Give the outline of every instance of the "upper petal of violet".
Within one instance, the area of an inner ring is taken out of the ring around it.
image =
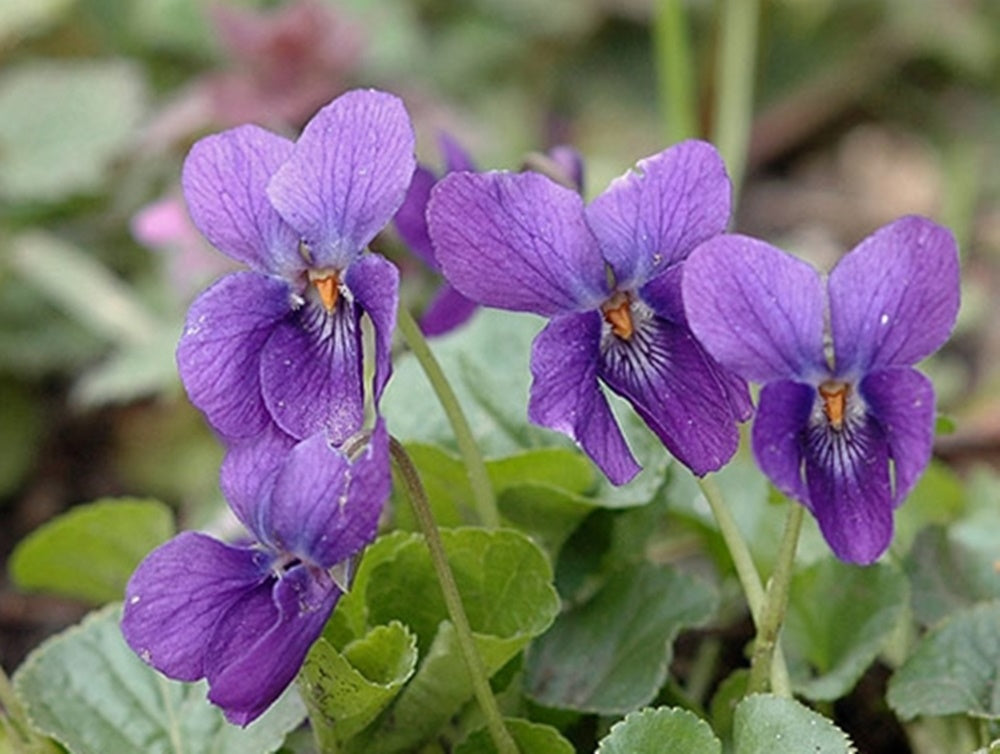
[[[432,189],[438,179],[430,170],[419,164],[416,169],[404,200],[396,213],[394,220],[398,233],[410,251],[417,255],[421,260],[435,271],[440,270],[427,229],[426,210]]]
[[[587,219],[599,241],[605,258],[614,270],[617,288],[624,289],[640,286],[669,266],[686,258],[698,244],[725,231],[730,217],[731,185],[722,160],[715,148],[705,142],[692,140],[682,142],[638,163],[635,168],[617,179],[587,207]]]
[[[203,138],[192,147],[185,161],[182,173],[182,187],[192,221],[205,237],[222,252],[260,272],[278,273],[287,277],[304,266],[298,251],[298,235],[273,208],[266,194],[267,184],[276,170],[292,154],[293,142],[256,126],[245,125]]]
[[[438,260],[449,283],[475,302],[509,310],[534,312],[548,316],[597,308],[609,295],[604,261],[596,240],[585,222],[581,196],[537,173],[490,172],[486,173],[453,173],[444,177],[434,188],[428,208],[428,226]]]
[[[716,360],[746,380],[762,382],[790,378],[814,379],[828,372],[823,349],[824,302],[823,289],[819,275],[811,266],[764,242],[744,236],[727,234],[715,237],[697,248],[684,264],[682,290],[687,319],[693,333]]]
[[[959,263],[956,243],[948,230],[925,218],[909,215],[877,230],[842,259],[831,272],[829,279],[830,313],[836,370],[840,375],[860,374],[870,370],[894,366],[910,366],[939,348],[951,332],[959,306]]]
[[[404,198],[416,165],[413,130],[402,101],[393,95],[371,90],[355,90],[342,95],[318,112],[305,127],[290,158],[277,170],[266,190],[275,208],[306,242],[313,267],[344,269],[390,221]]]

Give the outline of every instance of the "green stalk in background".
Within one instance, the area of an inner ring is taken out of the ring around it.
[[[656,68],[659,85],[659,99],[665,123],[668,142],[672,144],[699,135],[694,78],[689,35],[689,26],[685,13],[683,0],[657,0],[654,17],[653,36]]]

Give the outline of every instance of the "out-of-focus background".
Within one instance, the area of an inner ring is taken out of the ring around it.
[[[417,129],[420,159],[439,170],[438,135],[445,131],[467,149],[480,168],[519,168],[528,154],[565,142],[584,156],[588,197],[641,158],[669,145],[671,114],[659,96],[656,0],[312,0],[217,2],[195,0],[3,0],[0,4],[0,557],[44,521],[75,504],[110,496],[154,496],[174,506],[183,525],[194,527],[221,504],[216,478],[221,449],[183,395],[172,352],[190,299],[230,264],[203,242],[186,217],[178,180],[184,154],[198,136],[249,121],[293,136],[313,112],[345,89],[362,86],[389,89],[404,98]],[[734,224],[827,267],[864,235],[904,213],[923,213],[951,227],[961,246],[964,271],[963,306],[954,338],[928,366],[954,430],[941,438],[937,454],[960,472],[1000,459],[1000,4],[992,0],[765,0],[761,9],[747,168]],[[0,661],[10,671],[41,638],[83,615],[78,602],[18,591],[5,576],[0,581]],[[717,123],[718,2],[691,0],[683,5],[690,31],[697,132],[708,137]],[[404,270],[404,295],[418,310],[434,282],[390,233],[378,243]]]

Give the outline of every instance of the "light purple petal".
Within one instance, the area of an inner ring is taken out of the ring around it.
[[[857,564],[869,564],[878,558],[889,546],[893,531],[893,502],[889,471],[889,451],[885,436],[876,423],[866,417],[839,430],[834,430],[822,422],[811,427],[805,440],[805,471],[811,509],[828,544],[839,559]]]
[[[945,342],[954,324],[959,306],[959,261],[955,240],[948,230],[922,217],[911,216],[897,220],[872,234],[841,260],[831,273],[829,279],[831,326],[838,374],[847,375],[893,366],[909,366],[932,353]]]
[[[273,331],[291,314],[291,289],[283,280],[254,272],[237,272],[224,277],[198,297],[189,310],[185,327],[177,348],[177,363],[181,378],[192,403],[204,412],[211,425],[227,439],[247,438],[260,432],[272,421],[261,397],[259,365],[263,347]]]
[[[577,192],[583,194],[584,190],[584,161],[579,151],[568,145],[557,145],[547,151],[546,155],[559,169],[568,182]]]
[[[452,173],[435,185],[428,208],[428,226],[439,263],[450,283],[469,298],[481,304],[516,311],[530,311],[549,316],[597,308],[609,295],[604,262],[595,238],[585,223],[582,199],[577,194],[538,174],[491,173]]]
[[[471,172],[475,170],[475,166],[469,153],[451,136],[445,132],[441,132],[438,136],[438,145],[444,159],[445,173],[463,171]]]
[[[761,391],[757,410],[752,429],[752,448],[757,464],[780,491],[810,507],[809,497],[803,478],[804,469],[803,442],[817,397],[815,386],[792,381],[777,381],[765,385]]]
[[[415,168],[413,129],[402,101],[393,95],[372,90],[355,90],[342,95],[318,112],[307,124],[291,156],[274,175],[266,190],[274,207],[303,238],[309,248],[314,266],[344,269],[390,221],[403,200]]]
[[[213,662],[206,673],[210,684],[209,699],[224,710],[228,720],[234,724],[247,725],[263,713],[295,678],[310,648],[319,636],[341,593],[325,573],[314,571],[300,565],[285,572],[268,595],[255,595],[255,601],[243,604],[244,612],[235,607],[220,626],[210,650]]]
[[[282,430],[297,439],[303,439],[317,432],[326,432],[331,441],[338,444],[360,428],[363,420],[363,384],[359,309],[342,294],[331,314],[317,303],[307,303],[291,318],[281,323],[264,346],[260,360],[261,389],[268,411]]]
[[[404,200],[395,215],[394,220],[398,233],[408,248],[434,271],[440,270],[427,229],[426,210],[431,191],[438,179],[431,171],[419,164],[415,172]]]
[[[273,208],[266,194],[267,183],[278,168],[292,153],[293,143],[254,125],[245,125],[200,139],[192,148],[185,161],[182,174],[182,186],[192,220],[205,237],[224,253],[258,271],[288,275],[304,266],[298,252],[298,236]]]
[[[667,267],[685,259],[698,244],[726,230],[730,214],[731,188],[724,164],[717,151],[709,143],[691,140],[682,142],[638,163],[635,169],[616,179],[587,209],[587,219],[599,241],[605,258],[614,270],[617,288],[628,289],[640,286]]]
[[[230,443],[221,467],[220,484],[223,494],[238,518],[260,541],[273,545],[266,535],[260,519],[262,504],[269,499],[275,476],[288,453],[295,444],[295,439],[280,430],[275,424],[271,423],[259,434],[251,438]]]
[[[142,659],[168,676],[178,680],[193,681],[203,677],[208,646],[219,622],[232,607],[239,604],[269,577],[270,556],[261,551],[229,546],[200,533],[185,532],[154,550],[140,564],[126,586],[122,630],[127,643]]]
[[[375,401],[379,400],[392,371],[391,354],[392,339],[395,329],[399,295],[399,273],[394,264],[378,254],[370,253],[364,255],[348,268],[345,279],[345,283],[361,309],[370,317],[375,330],[375,362],[374,389]]]
[[[633,456],[602,392],[597,379],[601,318],[596,311],[554,318],[534,339],[531,360],[532,382],[528,414],[534,423],[559,431],[576,441],[614,484],[621,485],[632,479],[641,469]]]
[[[894,470],[894,504],[899,506],[911,490],[930,460],[934,436],[935,400],[933,386],[929,379],[915,370],[904,367],[878,371],[867,375],[860,384],[860,392],[872,417],[879,423],[887,439]]]
[[[723,365],[747,380],[763,382],[792,378],[813,381],[828,372],[823,349],[824,301],[822,284],[818,274],[811,266],[762,241],[739,235],[716,236],[699,247],[683,265],[683,300],[689,326],[710,354]]]
[[[630,339],[624,340],[612,334],[606,335],[602,350],[600,376],[615,392],[626,398],[673,455],[698,476],[720,468],[731,458],[739,443],[739,432],[727,389],[720,381],[719,369],[686,328],[651,315],[638,325]]]
[[[468,321],[478,308],[477,304],[463,295],[447,283],[443,283],[423,313],[420,319],[420,327],[425,336],[439,336],[451,331]]]

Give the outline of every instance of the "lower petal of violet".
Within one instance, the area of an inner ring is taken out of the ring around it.
[[[222,708],[230,722],[241,725],[250,723],[266,710],[295,678],[310,648],[320,635],[341,593],[326,572],[301,563],[291,567],[274,582],[273,589],[260,589],[248,600],[234,607],[219,626],[209,650],[212,661],[206,673],[210,686],[209,699]]]
[[[201,533],[185,532],[151,552],[134,572],[126,588],[122,624],[123,635],[129,645],[142,659],[168,676],[177,680],[194,681],[204,676],[209,642],[221,618],[269,579],[271,557],[262,551],[226,545]]]
[[[888,443],[879,425],[865,415],[836,431],[822,422],[810,427],[805,439],[805,473],[811,507],[824,537],[837,557],[845,561],[861,564],[870,564],[888,548],[893,532],[893,503],[890,479]]]
[[[860,392],[866,403],[870,414],[882,429],[888,442],[893,465],[894,504],[898,506],[910,491],[930,460],[934,436],[935,398],[932,382],[922,374],[910,368],[898,368],[879,371],[866,376],[860,384]]]
[[[191,306],[177,350],[177,361],[181,379],[193,404],[203,411],[214,428],[228,439],[250,437],[260,432],[271,420],[262,398],[258,367],[261,350],[275,328],[292,313],[289,287],[284,281],[254,272],[237,272],[224,277],[199,296]]]
[[[339,444],[360,428],[363,420],[363,395],[361,337],[357,307],[341,295],[333,312],[329,313],[319,304],[307,303],[291,318],[281,323],[264,345],[260,363],[261,389],[268,411],[280,428],[293,437],[301,440],[317,432],[326,432],[333,444]]]
[[[651,317],[639,326],[627,341],[610,334],[602,348],[600,375],[612,390],[626,398],[673,455],[699,476],[720,468],[731,458],[739,443],[738,418],[733,412],[729,393],[720,380],[720,369],[687,329],[659,317]]]
[[[815,386],[793,381],[779,381],[765,385],[761,390],[758,407],[752,430],[752,448],[757,464],[782,493],[798,500],[811,509],[808,492],[803,477],[803,468],[805,447],[803,443],[817,394]]]
[[[641,469],[633,456],[602,392],[597,378],[601,319],[597,312],[561,316],[552,320],[536,337],[532,348],[531,367],[533,378],[528,413],[532,422],[563,433],[575,440],[615,485],[623,484],[633,478]]]

